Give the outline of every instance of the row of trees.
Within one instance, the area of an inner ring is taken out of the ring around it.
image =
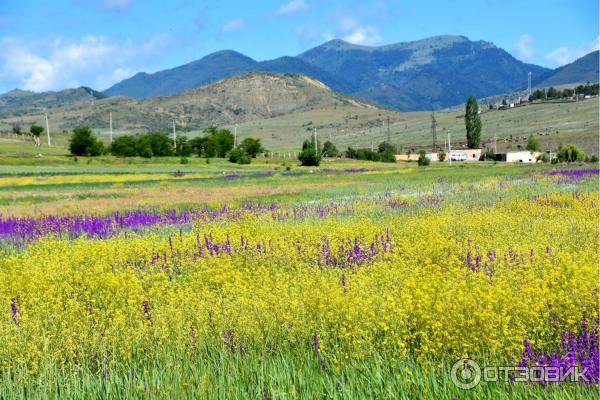
[[[559,99],[572,98],[576,93],[579,95],[599,95],[599,84],[598,83],[594,84],[579,85],[574,89],[567,88],[563,90],[557,89],[553,87],[548,88],[546,91],[538,89],[533,92],[529,98],[529,101],[542,100],[549,99],[554,100]]]
[[[80,156],[96,156],[110,153],[118,157],[142,157],[146,158],[175,156],[188,157],[194,154],[208,158],[214,157],[225,158],[229,156],[230,161],[238,163],[249,163],[256,155],[265,151],[261,144],[260,139],[246,138],[234,149],[234,137],[229,130],[212,127],[205,130],[205,136],[188,140],[186,136],[178,136],[174,144],[172,139],[163,133],[147,133],[134,136],[126,135],[118,137],[107,147],[94,136],[90,128],[86,127],[79,127],[74,129],[70,142],[70,150],[73,155]]]

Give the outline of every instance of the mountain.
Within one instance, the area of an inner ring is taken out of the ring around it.
[[[355,89],[350,93],[402,111],[436,109],[443,108],[464,102],[470,96],[483,97],[498,93],[507,92],[527,86],[527,72],[540,75],[550,70],[545,68],[521,62],[488,41],[471,41],[463,36],[437,36],[421,40],[376,47],[353,45],[340,40],[334,40],[300,54],[299,58],[334,75],[351,83]]]
[[[534,86],[541,87],[557,86],[559,85],[575,83],[585,83],[589,82],[594,83],[598,82],[600,71],[599,61],[600,53],[599,51],[594,51],[580,58],[569,64],[558,68],[542,81]]]
[[[528,71],[537,76],[547,74],[551,70],[521,62],[505,51],[488,42],[472,41],[462,36],[437,36],[421,40],[376,47],[355,45],[339,40],[333,40],[305,52],[295,57],[282,57],[274,60],[258,62],[244,55],[230,50],[214,53],[201,59],[179,67],[151,74],[141,73],[123,81],[106,90],[104,94],[142,98],[175,93],[230,76],[253,71],[303,74],[323,82],[335,90],[370,100],[387,107],[405,111],[445,108],[463,102],[470,96],[482,97],[512,91],[526,86]]]
[[[38,93],[16,89],[0,95],[0,118],[10,116],[15,116],[41,112],[46,109],[60,107],[80,103],[89,103],[107,97],[103,94],[87,87],[81,87],[76,89],[67,89],[62,91],[54,92],[53,91]]]
[[[174,119],[181,130],[197,130],[212,126],[218,126],[272,118],[284,115],[315,110],[326,112],[341,107],[351,110],[381,110],[372,104],[336,93],[323,83],[303,75],[264,73],[253,72],[228,78],[174,95],[139,99],[123,97],[110,97],[97,101],[93,105],[81,104],[55,109],[50,113],[51,123],[57,130],[69,130],[76,126],[86,125],[96,129],[107,129],[108,115],[112,112],[116,130],[129,132],[150,131],[169,132]],[[3,121],[8,123],[18,122],[26,125],[36,121],[37,116],[32,115],[28,118],[23,117]]]
[[[240,53],[230,50],[213,53],[201,59],[179,67],[154,73],[155,74],[139,73],[113,86],[103,93],[110,96],[125,96],[139,98],[145,98],[172,94],[176,93],[229,77],[249,72],[295,73],[309,76],[320,81],[327,81],[329,86],[337,90],[345,90],[347,86],[344,81],[339,81],[332,75],[299,59],[292,57],[283,57],[268,61],[258,62]]]

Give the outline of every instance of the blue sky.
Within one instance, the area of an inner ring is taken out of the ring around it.
[[[598,0],[444,0],[348,1],[306,0],[225,0],[213,1],[177,0],[0,0],[0,93],[17,87],[36,91],[55,90],[86,85],[102,91],[115,83],[140,71],[151,72],[180,65],[218,50],[233,49],[259,60],[297,54],[335,37],[359,44],[377,45],[414,40],[440,34],[460,34],[475,40],[489,40],[524,61],[550,67],[562,65],[598,48]]]

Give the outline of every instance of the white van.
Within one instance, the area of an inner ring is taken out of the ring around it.
[[[450,159],[453,161],[465,161],[467,160],[467,156],[465,153],[459,152],[452,152],[450,155]]]

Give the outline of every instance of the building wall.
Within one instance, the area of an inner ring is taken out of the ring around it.
[[[537,158],[541,153],[539,152],[522,151],[518,152],[508,152],[506,155],[506,162],[514,162],[533,163],[537,162]]]

